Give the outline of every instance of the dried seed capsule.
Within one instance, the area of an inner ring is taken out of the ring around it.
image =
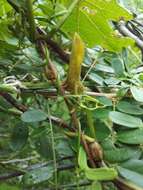
[[[89,149],[90,147],[90,151],[92,155],[92,156],[95,160],[99,161],[103,159],[103,152],[101,146],[100,147],[99,143],[95,142],[91,143],[90,142]]]

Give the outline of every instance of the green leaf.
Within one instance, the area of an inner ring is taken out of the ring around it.
[[[104,83],[107,85],[111,85],[109,86],[113,85],[112,86],[118,85],[121,81],[119,79],[112,77],[110,77],[106,79],[105,78]]]
[[[111,111],[109,114],[109,119],[110,117],[111,121],[117,124],[130,128],[137,128],[143,125],[142,120],[136,117],[132,116],[130,116],[130,115],[115,111]]]
[[[62,157],[63,155],[63,157],[66,156],[73,156],[73,151],[69,145],[67,139],[63,140],[60,140],[56,147],[55,147],[58,154]]]
[[[124,101],[120,101],[117,105],[117,109],[122,112],[128,113],[129,114],[138,115],[142,115],[143,114],[143,110],[142,107],[141,109],[139,105],[131,102]]]
[[[93,73],[91,73],[88,75],[89,79],[95,82],[100,85],[103,85],[104,79],[100,76],[95,73],[91,72]]]
[[[110,168],[104,167],[105,168],[100,168],[92,169],[94,168],[89,168],[87,164],[87,159],[86,154],[83,148],[81,147],[80,146],[78,160],[79,167],[83,170],[84,170],[85,174],[87,178],[87,179],[92,180],[111,180],[117,177],[117,172],[114,168]]]
[[[22,189],[17,186],[11,185],[13,184],[10,185],[2,183],[1,185],[0,183],[0,190],[19,190]]]
[[[101,145],[104,150],[108,150],[115,149],[114,143],[111,138],[109,138],[105,139],[102,143],[101,141]]]
[[[134,86],[130,88],[131,92],[133,96],[133,97],[136,101],[143,102],[143,88]]]
[[[101,103],[106,106],[112,106],[112,102],[111,99],[107,98],[108,97],[104,97],[100,96],[102,97],[96,97],[97,100]]]
[[[53,166],[46,166],[48,167],[44,167],[33,170],[28,172],[23,176],[22,180],[23,184],[28,186],[30,185],[37,184],[50,179],[53,176],[54,170]]]
[[[78,31],[79,34],[89,47],[93,47],[96,45],[100,45],[112,51],[120,51],[122,48],[132,44],[133,40],[126,38],[120,38],[114,34],[113,30],[110,24],[109,24],[111,20],[118,21],[119,21],[122,16],[125,20],[129,20],[132,19],[132,15],[124,9],[114,0],[106,1],[108,0],[97,0],[95,4],[95,0],[84,0],[86,1],[81,1],[81,2],[77,8],[72,13],[68,18],[64,24],[62,28],[65,31],[72,35],[74,33]]]
[[[130,170],[134,171],[143,175],[143,160],[142,160],[133,159],[129,160],[121,164],[122,167]]]
[[[37,138],[35,143],[36,149],[36,150],[41,156],[47,158],[51,158],[52,160],[53,156],[51,153],[52,151],[52,146],[51,139],[50,139],[48,134],[47,136],[45,132],[44,134],[42,134],[38,139]]]
[[[82,146],[81,148],[80,146],[78,158],[78,163],[81,170],[86,170],[88,168],[87,161],[86,154]]]
[[[105,73],[110,73],[114,74],[114,72],[113,68],[104,64],[97,64],[96,66],[96,70],[98,71],[107,72]]]
[[[7,21],[9,20],[3,20],[1,21],[0,19],[0,29],[1,27],[0,34],[0,39],[1,41],[5,41],[7,44],[12,45],[16,45],[14,46],[18,45],[18,39],[13,36],[10,31],[8,27],[8,24],[11,24]]]
[[[98,181],[105,180],[111,180],[115,179],[118,175],[116,170],[112,168],[107,168],[105,167],[103,168],[89,169],[85,171],[85,176],[86,174],[87,179],[92,180],[100,180]]]
[[[6,0],[1,0],[0,3],[0,17],[4,16],[5,14],[11,10],[12,10],[12,8],[8,3]]]
[[[10,146],[14,152],[15,151],[22,149],[26,143],[28,138],[28,131],[29,133],[28,127],[23,124],[24,123],[20,123],[15,127],[14,126],[13,130],[11,138],[11,142]]]
[[[104,151],[104,159],[111,163],[115,163],[122,162],[131,158],[135,155],[136,155],[136,153],[137,151],[127,148],[114,148],[116,149],[108,150]]]
[[[112,59],[111,63],[113,70],[114,68],[115,74],[118,78],[119,77],[125,76],[124,75],[125,70],[124,65],[122,60],[118,58],[113,58],[115,59]]]
[[[99,182],[95,182],[97,181],[93,182],[89,190],[103,190],[102,187],[101,183]]]
[[[110,129],[108,127],[104,122],[100,122],[98,119],[97,122],[96,120],[94,124],[96,131],[96,137],[98,141],[102,141],[106,139],[111,133]]]
[[[22,121],[27,122],[36,122],[43,121],[47,119],[47,114],[41,110],[29,110],[25,112],[24,112],[21,116]]]
[[[117,140],[119,140],[121,142],[129,144],[142,144],[143,142],[143,128],[139,128],[139,129],[128,131],[121,132],[117,134]]]
[[[120,167],[118,167],[118,170],[121,176],[128,180],[129,180],[137,185],[140,185],[138,186],[143,187],[143,175],[140,174],[127,169]]]
[[[108,119],[110,110],[109,110],[106,108],[100,108],[98,109],[97,109],[93,111],[94,117],[95,119],[99,119],[104,120]]]

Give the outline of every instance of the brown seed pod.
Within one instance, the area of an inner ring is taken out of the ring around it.
[[[90,151],[92,156],[95,160],[100,161],[103,159],[103,152],[101,146],[100,147],[99,143],[95,142],[93,142],[89,144]]]
[[[51,61],[50,59],[48,63],[44,68],[44,73],[45,75],[48,80],[55,81],[57,78],[57,71],[54,65]]]

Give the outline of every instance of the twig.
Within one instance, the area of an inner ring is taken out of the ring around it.
[[[81,135],[81,141],[88,156],[89,160],[90,163],[93,168],[97,167],[96,166],[94,160],[90,151],[86,140],[85,139],[84,135],[82,133]]]
[[[34,170],[35,168],[34,169],[28,168],[27,167],[26,171],[18,171],[10,173],[3,175],[0,176],[0,181],[6,180],[16,177],[23,175],[28,172]],[[75,165],[73,164],[68,164],[66,165],[62,165],[57,167],[57,171],[60,171],[67,170],[75,168]]]
[[[27,111],[28,108],[27,107],[23,105],[18,102],[16,102],[18,101],[14,99],[16,98],[13,98],[10,94],[6,93],[4,93],[0,92],[0,96],[2,96],[6,101],[7,99],[7,103],[8,102],[12,105],[19,110],[23,112]]]
[[[50,36],[47,36],[46,32],[42,29],[38,27],[37,26],[37,31],[39,35],[37,36],[37,40],[42,40],[46,42],[49,48],[50,46],[51,50],[57,54],[61,60],[62,60],[66,63],[69,63],[69,54],[65,53],[63,49],[54,41],[50,38],[48,37]]]
[[[3,175],[0,176],[0,181],[8,180],[9,179],[20,176],[25,174],[25,172],[19,171],[11,173],[10,173]]]
[[[95,92],[91,92],[88,91],[84,93],[90,96],[99,97],[106,97],[110,99],[112,99],[116,97],[117,97],[116,93],[104,93],[100,92],[102,93]]]
[[[22,89],[21,87],[21,93],[33,93],[33,92],[47,97],[54,98],[58,96],[57,91],[55,88],[51,89],[37,89],[39,88],[32,89],[28,88],[30,89]],[[117,97],[116,93],[104,93],[100,92],[102,93],[97,92],[85,91],[83,95],[79,95],[81,96],[85,96],[86,95],[96,97],[106,97],[110,99]],[[72,96],[72,94],[71,94],[67,91],[65,91],[63,96],[65,97]],[[33,85],[34,87],[34,84]]]
[[[135,185],[128,182],[127,181],[120,178],[118,178],[114,180],[113,183],[121,190],[142,190],[142,188],[135,186]]]
[[[27,111],[28,109],[28,107],[24,106],[26,105],[21,104],[18,102],[16,102],[18,101],[9,94],[0,92],[2,93],[0,93],[0,94],[6,101],[19,110],[23,112]],[[54,116],[50,116],[50,118],[54,124],[58,125],[58,126],[63,128],[66,129],[70,130],[72,132],[75,130],[71,127],[63,120]],[[48,115],[47,118],[48,120]],[[20,116],[20,113],[19,114]]]
[[[65,128],[63,129],[68,129],[69,131],[74,132],[75,130],[71,127],[63,120],[54,116],[50,116],[51,119],[53,123],[59,126],[60,127]]]
[[[20,162],[24,162],[35,159],[35,158],[39,158],[39,156],[31,156],[31,157],[20,159],[15,159],[11,160],[1,161],[0,164],[7,164]]]
[[[12,0],[7,0],[8,3],[13,7],[16,12],[19,12],[20,10],[20,8],[17,3]]]

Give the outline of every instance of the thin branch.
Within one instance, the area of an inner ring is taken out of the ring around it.
[[[0,94],[6,101],[19,110],[23,112],[27,111],[28,109],[28,107],[24,106],[26,105],[21,104],[14,98],[9,94],[5,93],[0,93]],[[61,128],[67,129],[73,132],[75,130],[71,127],[63,120],[54,116],[50,116],[50,118],[54,124],[60,126],[58,127],[63,127]],[[47,118],[48,120],[48,115]],[[20,113],[19,114],[20,116]]]
[[[25,174],[25,172],[19,171],[16,172],[8,173],[0,176],[0,181],[8,180],[9,179],[20,176]]]
[[[59,44],[54,41],[50,38],[49,37],[46,32],[42,29],[38,27],[37,28],[37,32],[39,35],[37,37],[37,41],[41,40],[45,41],[50,49],[58,55],[58,57],[66,63],[69,63],[69,54],[68,54],[61,48]]]
[[[18,102],[17,101],[17,100],[10,95],[11,94],[5,93],[0,92],[0,96],[1,96],[8,102],[12,105],[19,110],[23,112],[27,111],[28,108],[27,107],[23,105]]]
[[[50,98],[54,98],[60,95],[57,94],[57,90],[55,88],[49,89],[48,90],[43,88],[44,89],[38,89],[38,86],[36,90],[36,87],[35,89],[29,88],[30,89],[26,88],[21,88],[21,93],[32,93],[33,95],[33,92],[37,94],[45,96]],[[100,92],[102,93],[97,92],[85,91],[83,95],[79,95],[82,96],[87,96],[85,95],[96,97],[106,97],[110,99],[116,98],[117,97],[116,93],[104,93]],[[71,94],[67,91],[65,91],[63,96],[66,97],[72,96],[72,94]],[[31,85],[32,87],[32,84]],[[34,87],[34,84],[33,85]]]
[[[141,190],[143,189],[135,185],[130,183],[127,181],[120,178],[118,178],[114,180],[113,183],[121,190]]]
[[[75,131],[72,127],[71,127],[62,119],[58,118],[54,116],[50,116],[51,120],[52,120],[53,124],[58,125],[58,126],[64,128],[62,129],[67,129],[72,132]]]
[[[13,8],[16,12],[19,12],[20,10],[20,8],[16,2],[12,0],[7,0],[7,1]]]
[[[95,161],[94,163],[94,158],[93,158],[89,148],[86,140],[83,134],[81,134],[81,141],[86,152],[88,156],[89,160],[90,163],[93,168],[97,167],[96,166]]]
[[[30,171],[34,170],[36,168],[32,169],[34,168],[30,169],[32,168],[27,168],[26,171],[17,171],[10,173],[5,174],[0,176],[0,181],[8,180],[9,179],[23,175]],[[67,164],[65,165],[61,165],[57,167],[57,171],[60,171],[67,170],[75,168],[75,165],[73,164]],[[44,167],[46,166],[41,166]]]
[[[100,92],[102,93],[94,92],[90,92],[88,91],[84,93],[87,95],[97,97],[106,97],[110,99],[116,98],[117,96],[117,94],[115,93],[104,93]]]

